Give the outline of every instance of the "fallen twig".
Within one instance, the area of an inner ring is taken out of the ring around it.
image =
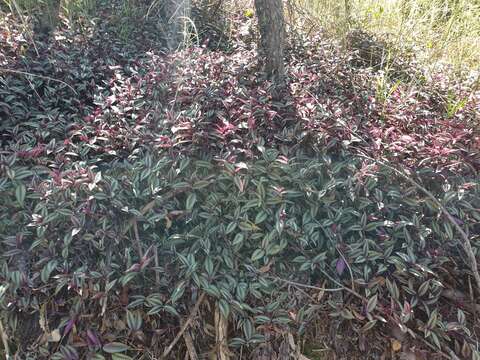
[[[172,350],[173,348],[183,335],[187,329],[190,325],[204,300],[206,296],[206,292],[202,292],[202,293],[195,304],[190,314],[186,320],[181,327],[180,331],[177,334],[173,340],[163,353],[160,359],[166,359],[169,354]]]
[[[192,338],[189,330],[187,330],[183,335],[184,340],[187,348],[187,352],[190,359],[191,360],[199,360],[199,358],[194,346]]]

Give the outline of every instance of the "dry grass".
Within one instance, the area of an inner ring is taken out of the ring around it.
[[[429,65],[448,64],[452,65],[457,69],[461,68],[478,69],[480,62],[480,2],[475,0],[347,0],[343,1],[331,0],[298,0],[300,6],[316,18],[316,24],[325,28],[330,32],[342,37],[356,27],[382,37],[399,47],[409,47],[415,51],[419,59]]]

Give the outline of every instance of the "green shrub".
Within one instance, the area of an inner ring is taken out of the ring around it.
[[[475,353],[473,313],[468,300],[470,271],[458,242],[462,240],[430,199],[390,171],[355,154],[367,154],[403,168],[435,194],[467,233],[477,254],[479,245],[478,132],[478,99],[471,83],[451,82],[444,74],[417,87],[395,86],[365,66],[352,64],[353,54],[343,54],[329,41],[301,42],[288,55],[289,89],[282,101],[272,100],[268,83],[258,81],[254,52],[239,35],[231,54],[197,47],[168,55],[146,52],[157,44],[148,38],[149,31],[141,27],[134,32],[143,41],[127,46],[112,35],[108,22],[94,22],[83,37],[73,29],[60,29],[62,36],[36,42],[42,57],[36,57],[8,18],[7,42],[2,43],[7,67],[24,73],[2,72],[0,79],[1,152],[0,157],[0,316],[10,340],[11,352],[29,358],[77,359],[87,355],[100,359],[117,350],[114,360],[155,352],[173,339],[179,325],[203,293],[207,300],[191,329],[198,350],[212,349],[212,309],[217,305],[230,324],[229,338],[232,351],[243,345],[243,354],[265,341],[280,342],[287,332],[300,336],[308,333],[318,315],[335,317],[353,332],[400,330],[438,350]]]
[[[301,305],[279,278],[309,284],[325,277],[334,288],[340,283],[355,287],[364,299],[337,305],[331,311],[332,315],[360,322],[366,331],[377,322],[394,322],[404,331],[416,336],[421,332],[434,346],[453,341],[451,332],[468,339],[473,325],[462,316],[441,306],[442,291],[449,286],[442,269],[453,267],[462,274],[469,273],[460,261],[455,264],[452,259],[461,257],[456,242],[457,235],[432,202],[414,189],[392,180],[393,174],[380,171],[353,158],[332,160],[325,156],[306,158],[301,155],[288,159],[274,149],[263,151],[262,159],[248,163],[176,157],[137,150],[127,160],[104,167],[77,167],[65,172],[52,172],[11,156],[1,158],[1,233],[5,235],[1,294],[3,314],[13,334],[23,330],[18,317],[23,313],[38,312],[48,320],[48,327],[67,336],[74,325],[78,335],[88,337],[88,331],[99,334],[105,321],[119,316],[128,326],[122,329],[109,328],[115,340],[129,345],[140,333],[145,337],[161,323],[174,323],[179,314],[185,314],[198,292],[206,292],[210,301],[218,303],[222,312],[239,330],[231,341],[231,347],[257,344],[265,340],[260,324],[305,330],[309,305]],[[478,212],[474,209],[480,205],[479,185],[452,185],[442,198],[445,205],[472,234],[478,233]],[[114,314],[104,313],[107,307],[126,306],[126,310]],[[131,311],[145,324],[139,329],[132,324]],[[294,320],[287,315],[290,310],[300,311]],[[90,343],[90,353],[98,352],[98,344]]]

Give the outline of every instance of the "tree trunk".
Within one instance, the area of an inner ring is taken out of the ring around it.
[[[284,56],[285,24],[283,8],[283,0],[255,0],[255,6],[257,15],[260,34],[260,38],[259,55],[264,58],[264,69],[268,77],[275,81],[281,80],[285,74],[283,59]]]

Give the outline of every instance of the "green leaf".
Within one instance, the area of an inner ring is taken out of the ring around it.
[[[165,308],[161,305],[157,305],[153,307],[152,306],[152,310],[151,308],[147,313],[147,315],[154,315],[158,313],[164,309]]]
[[[173,307],[169,305],[165,305],[167,306],[164,306],[165,311],[166,311],[173,315],[178,317],[180,316],[176,309]]]
[[[209,276],[212,276],[213,274],[214,267],[213,262],[210,256],[206,257],[204,265],[206,271]]]
[[[262,249],[256,249],[252,255],[251,258],[252,261],[255,261],[260,259],[265,255],[265,251]]]
[[[362,332],[365,332],[369,330],[375,326],[377,322],[377,320],[372,320],[370,321],[364,325],[361,329]]]
[[[21,184],[16,187],[15,192],[16,197],[17,201],[20,205],[22,207],[24,206],[24,202],[26,194],[26,188],[24,184]]]
[[[210,183],[210,182],[205,180],[202,180],[198,181],[193,184],[193,188],[196,189],[201,189],[208,186]]]
[[[430,281],[425,281],[427,282],[422,283],[418,290],[418,295],[421,297],[425,295],[429,289]]]
[[[386,282],[386,286],[391,295],[395,300],[399,300],[399,290],[397,285],[396,282],[391,282],[387,277]]]
[[[249,319],[245,319],[242,328],[243,326],[243,331],[246,339],[249,340],[250,340],[253,334],[254,329],[252,323]]]
[[[234,348],[242,346],[246,344],[246,341],[244,339],[240,338],[234,338],[230,340],[229,345],[230,346]]]
[[[277,244],[271,244],[267,249],[266,251],[267,255],[273,255],[277,254],[282,251],[283,247]]]
[[[232,244],[236,246],[241,245],[243,243],[244,239],[244,235],[242,233],[238,233],[233,240]]]
[[[312,263],[310,261],[306,261],[300,266],[299,271],[305,271],[310,269],[312,265]]]
[[[344,318],[348,320],[354,319],[354,316],[351,311],[347,309],[343,309],[340,313],[340,315]]]
[[[126,345],[118,342],[113,342],[106,344],[103,346],[103,350],[106,352],[111,354],[123,352],[127,351],[129,348],[130,347]]]
[[[237,285],[236,294],[238,300],[243,301],[245,300],[247,294],[248,286],[246,283],[242,282]]]
[[[195,193],[191,193],[187,198],[186,203],[186,210],[190,211],[192,210],[195,203],[197,199],[196,195]]]
[[[236,222],[231,222],[227,225],[226,232],[224,233],[228,234],[234,231],[237,225]]]
[[[185,283],[183,282],[181,282],[175,289],[172,294],[171,296],[171,300],[173,304],[174,303],[183,295],[185,288]]]
[[[429,319],[427,323],[427,327],[428,329],[432,329],[436,326],[438,318],[438,313],[437,309],[434,309],[430,315]]]
[[[452,240],[454,236],[453,234],[453,230],[451,224],[448,222],[446,222],[442,225],[444,225],[444,228],[447,235],[447,238],[450,240]]]
[[[228,319],[230,311],[230,306],[227,301],[223,300],[225,299],[220,299],[219,302],[219,307],[223,317],[226,319]]]
[[[41,272],[41,278],[42,282],[47,283],[48,279],[49,279],[51,274],[55,269],[57,265],[57,261],[56,260],[52,260],[46,265],[45,265]]]
[[[255,224],[259,224],[266,220],[266,219],[268,215],[264,210],[261,210],[256,216],[255,220]]]
[[[103,355],[99,354],[93,354],[95,355],[91,355],[89,359],[90,360],[105,360],[105,357]]]
[[[138,311],[132,312],[127,310],[127,324],[130,329],[134,331],[137,331],[141,329],[143,320],[139,312]]]
[[[367,312],[370,313],[376,308],[377,303],[378,299],[378,295],[376,294],[368,300],[367,305]]]
[[[269,317],[262,315],[260,315],[255,317],[255,323],[258,324],[266,324],[271,322],[271,319]]]
[[[243,231],[253,231],[254,229],[254,227],[248,222],[241,222],[239,225],[240,229]]]
[[[116,353],[117,354],[112,354],[112,360],[133,360],[133,358],[129,356],[124,354]]]

